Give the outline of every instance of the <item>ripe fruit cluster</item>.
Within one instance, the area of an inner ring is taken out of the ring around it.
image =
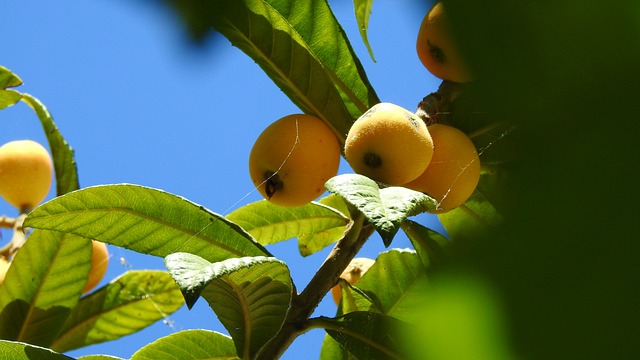
[[[416,47],[418,56],[424,66],[435,76],[443,80],[448,80],[453,82],[464,83],[471,81],[473,77],[465,60],[462,56],[452,34],[448,17],[443,4],[439,1],[431,9],[424,18],[421,24],[418,35]]]
[[[301,206],[314,200],[324,192],[324,185],[326,181],[337,174],[340,161],[340,146],[334,133],[322,119],[306,114],[292,114],[284,117],[271,124],[260,134],[251,151],[249,161],[250,175],[254,185],[265,198],[277,205],[289,207]]]
[[[27,213],[45,199],[50,189],[53,175],[53,166],[51,158],[47,150],[37,142],[30,140],[10,141],[0,147],[0,196],[19,210],[21,214]],[[92,253],[91,268],[87,284],[83,290],[83,294],[88,292],[96,286],[104,276],[107,270],[109,255],[105,243],[92,240]],[[0,254],[0,286],[4,281],[6,273],[11,265],[11,261],[4,256]]]
[[[435,124],[428,126],[413,113],[394,104],[381,103],[374,106],[357,120],[350,130],[345,143],[345,156],[354,171],[386,184],[403,186],[428,194],[439,202],[438,207],[432,212],[444,212],[459,206],[467,200],[476,188],[480,175],[480,160],[474,145],[464,132],[445,124]]]

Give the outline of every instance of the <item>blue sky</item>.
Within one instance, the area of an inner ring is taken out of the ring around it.
[[[133,183],[162,189],[185,197],[218,213],[225,214],[238,207],[262,198],[253,188],[247,166],[251,146],[261,131],[280,117],[300,111],[271,81],[252,60],[221,37],[201,48],[193,48],[173,15],[149,1],[73,1],[55,2],[24,0],[0,1],[2,43],[0,47],[0,64],[17,73],[25,83],[19,90],[36,96],[48,107],[62,133],[75,150],[81,186],[115,183]],[[440,82],[423,68],[415,53],[415,40],[420,22],[428,7],[417,8],[414,2],[375,1],[370,21],[369,39],[378,63],[370,59],[358,34],[352,1],[334,1],[330,3],[344,27],[380,98],[414,110],[422,97],[435,90]],[[180,329],[205,328],[227,333],[205,302],[201,300],[191,312],[184,308],[169,317],[174,327],[161,323],[123,339],[70,352],[70,356],[101,353],[128,358],[141,346]],[[37,118],[25,104],[0,111],[0,143],[27,138],[46,143]],[[298,254],[295,239],[269,247],[271,252],[288,263],[298,288],[303,287],[326,256],[328,249],[304,259]],[[164,269],[161,259],[110,247],[112,258],[105,282],[131,269]],[[324,332],[315,330],[298,338],[283,358],[317,357]],[[359,255],[373,257],[384,249],[379,238],[374,235]],[[331,315],[336,311],[333,302],[327,297],[318,308],[318,314]],[[439,231],[441,227],[434,216],[419,216],[418,221]],[[15,209],[0,201],[0,215],[15,215]],[[391,247],[410,247],[410,242],[398,235]],[[343,162],[340,173],[350,172],[348,165]],[[2,244],[10,236],[4,230]]]

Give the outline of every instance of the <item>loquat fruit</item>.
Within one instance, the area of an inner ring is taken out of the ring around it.
[[[455,42],[451,33],[450,24],[443,4],[439,1],[431,9],[424,18],[419,29],[416,47],[417,53],[419,58],[428,71],[438,78],[454,82],[463,83],[468,82],[472,80],[472,75]]]
[[[416,178],[425,170],[431,159],[433,152],[433,143],[424,121],[408,110],[400,106],[389,103],[380,103],[375,105],[354,122],[347,136],[345,143],[345,157],[355,172],[377,181],[392,185],[400,185],[408,182]]]
[[[107,247],[105,243],[94,240],[92,240],[92,250],[91,269],[89,274],[87,283],[83,290],[83,294],[85,294],[92,290],[102,279],[105,275],[107,271],[109,260],[109,255]]]
[[[434,143],[434,150],[431,162],[424,172],[416,179],[404,185],[405,187],[428,194],[440,203],[434,213],[441,213],[457,207],[464,203],[473,193],[480,179],[481,166],[479,156],[474,144],[464,132],[452,126],[441,124],[433,124],[428,127]]]
[[[360,279],[368,270],[375,262],[375,260],[369,258],[362,257],[358,258],[354,258],[340,276],[342,278],[346,280],[350,285],[355,285]],[[340,285],[335,285],[331,290],[331,294],[334,301],[338,306],[341,299],[341,289]]]
[[[44,200],[48,193],[52,182],[53,166],[48,151],[40,144],[31,140],[12,141],[0,146],[0,195],[7,201],[23,213],[27,212]]]
[[[324,183],[337,174],[340,162],[340,146],[336,136],[331,128],[322,120],[314,116],[305,114],[295,114],[283,117],[270,125],[260,134],[251,151],[249,161],[250,175],[255,186],[266,199],[277,205],[289,207],[301,206],[310,202],[325,192]]]

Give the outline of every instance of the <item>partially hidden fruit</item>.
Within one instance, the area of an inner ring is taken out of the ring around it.
[[[6,260],[3,256],[0,256],[0,286],[2,285],[5,279],[6,274],[10,266],[10,262]]]
[[[22,212],[27,212],[45,199],[51,186],[53,170],[52,161],[46,149],[37,142],[29,140],[10,141],[0,147],[0,194],[4,199]]]
[[[472,76],[467,64],[461,55],[452,35],[448,18],[443,4],[438,2],[428,13],[424,18],[421,24],[418,35],[416,47],[418,56],[422,63],[430,73],[441,79],[461,83],[472,81]]]
[[[433,143],[424,121],[408,110],[400,106],[389,103],[380,103],[375,105],[354,122],[347,136],[345,143],[345,157],[355,172],[377,181],[392,185],[400,185],[415,179],[425,170],[431,159],[433,152]]]
[[[107,271],[109,260],[109,255],[107,247],[105,243],[94,240],[92,240],[92,251],[91,268],[88,279],[87,283],[83,290],[83,294],[85,294],[92,290],[102,279],[105,275]]]
[[[440,203],[434,213],[441,213],[457,207],[464,203],[473,193],[479,181],[481,169],[480,159],[474,144],[465,133],[454,127],[442,124],[433,124],[428,127],[434,143],[434,152],[431,162],[425,171],[416,179],[404,185],[405,187],[428,194]]]
[[[370,267],[374,264],[375,260],[368,258],[360,257],[362,258],[354,258],[340,276],[342,278],[346,280],[349,284],[353,285],[357,283],[363,275],[367,272]],[[334,301],[338,306],[341,299],[341,288],[339,285],[335,285],[331,290],[331,294]]]
[[[302,114],[295,114],[283,117],[270,125],[262,132],[256,141],[250,153],[249,164],[250,175],[255,186],[266,199],[277,205],[291,207],[304,205],[315,199],[325,191],[324,185],[326,181],[337,174],[340,162],[340,146],[334,132],[320,119],[310,115]]]

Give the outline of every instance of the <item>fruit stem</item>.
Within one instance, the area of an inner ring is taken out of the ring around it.
[[[355,256],[365,242],[374,232],[374,227],[367,223],[363,214],[355,210],[352,214],[353,219],[346,230],[341,240],[336,244],[327,258],[301,293],[293,296],[291,307],[283,326],[275,337],[262,348],[255,358],[269,360],[280,358],[296,337],[309,330],[307,323],[313,312],[323,298],[338,281],[341,274]]]
[[[1,248],[0,249],[0,255],[8,259],[12,257],[22,246],[26,240],[26,236],[23,230],[23,226],[22,225],[27,215],[24,213],[16,218],[9,218],[5,216],[0,217],[0,221],[1,227],[7,227],[13,229],[13,236],[10,242]],[[10,226],[4,226],[6,225],[12,225]]]

